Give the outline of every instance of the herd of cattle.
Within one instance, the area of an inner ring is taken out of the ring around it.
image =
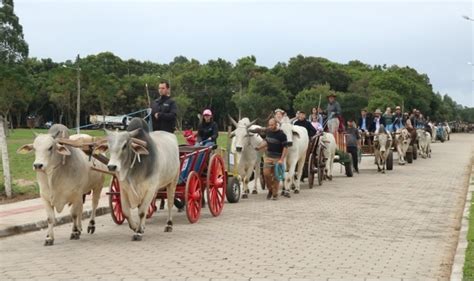
[[[70,205],[73,224],[70,239],[76,240],[80,238],[82,227],[82,212],[85,194],[92,192],[92,213],[87,229],[88,233],[95,233],[95,214],[104,182],[104,170],[114,174],[120,182],[121,190],[120,196],[123,212],[133,233],[132,240],[140,242],[144,233],[146,212],[158,189],[166,189],[168,201],[168,218],[165,229],[166,233],[172,231],[172,209],[175,191],[180,171],[179,147],[176,135],[162,131],[149,132],[147,124],[141,119],[133,118],[126,131],[118,132],[107,131],[106,138],[96,140],[84,134],[70,136],[66,127],[59,124],[53,125],[46,134],[38,134],[32,144],[23,145],[17,152],[22,154],[34,151],[36,156],[32,166],[36,172],[41,196],[47,212],[48,229],[45,242],[46,246],[54,244],[55,210],[60,213],[66,204]],[[259,177],[261,158],[255,150],[264,139],[255,130],[261,128],[246,117],[237,122],[232,119],[235,130],[228,136],[233,139],[231,151],[238,160],[238,178],[242,181],[243,191],[242,198],[248,198],[250,179],[255,170],[257,180]],[[287,170],[283,187],[288,193],[293,187],[294,193],[299,193],[304,164],[310,142],[305,128],[293,125],[291,119],[285,117],[280,121],[280,127],[285,134],[290,145],[286,162]],[[388,152],[393,146],[399,155],[399,164],[405,164],[405,155],[410,145],[417,145],[423,158],[430,157],[430,144],[436,137],[421,129],[411,133],[406,128],[392,135],[381,132],[374,136],[374,146],[377,165],[384,165]],[[325,175],[326,179],[332,179],[332,168],[337,148],[336,139],[331,133],[323,132],[319,139],[326,160]],[[103,154],[108,150],[110,157],[106,165],[70,144],[78,139],[94,144],[93,150],[95,154]],[[138,208],[139,223],[134,221],[131,214],[132,208]],[[451,130],[447,126],[443,128],[448,136]],[[257,181],[255,181],[253,193],[257,193]],[[437,132],[437,128],[432,128],[432,132]],[[393,140],[394,145],[388,143]]]

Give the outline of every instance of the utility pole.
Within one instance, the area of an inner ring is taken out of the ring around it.
[[[81,94],[80,89],[80,75],[81,69],[78,64],[77,67],[77,104],[76,111],[77,109],[76,118],[76,126],[77,134],[81,133],[80,132],[80,98]],[[80,58],[78,53],[76,60],[76,63],[79,64],[79,60]]]

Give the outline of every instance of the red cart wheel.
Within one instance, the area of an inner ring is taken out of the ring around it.
[[[197,172],[193,171],[189,173],[186,183],[185,190],[185,200],[186,212],[188,219],[190,223],[194,223],[199,220],[202,203],[203,194],[202,193],[201,180]]]
[[[156,196],[157,194],[155,193],[148,209],[146,217],[147,219],[152,217],[154,212],[157,210],[156,201]]]
[[[118,179],[114,176],[113,176],[110,187],[109,205],[111,210],[111,215],[113,220],[116,224],[120,225],[124,222],[125,218],[122,209],[121,205],[120,190],[120,185]]]
[[[210,213],[214,216],[218,216],[222,211],[224,205],[225,197],[225,192],[227,184],[227,175],[226,177],[224,162],[221,156],[215,153],[210,159],[208,168],[207,173],[207,196]]]

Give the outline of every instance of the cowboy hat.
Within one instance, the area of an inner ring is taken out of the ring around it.
[[[381,110],[379,109],[375,109],[377,110],[373,113],[378,114],[382,114]]]
[[[337,95],[335,93],[331,93],[326,97],[330,98],[328,97],[335,97],[336,99]]]

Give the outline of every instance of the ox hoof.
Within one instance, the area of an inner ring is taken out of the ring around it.
[[[328,180],[331,181],[332,181],[332,176],[327,176]]]
[[[287,198],[291,198],[290,193],[288,192],[284,192],[282,195]]]
[[[184,211],[184,208],[179,208],[178,211],[178,213],[180,213]]]
[[[164,232],[172,232],[172,228],[173,230],[172,226],[168,225],[167,225],[164,230]]]
[[[142,234],[138,233],[135,233],[132,237],[132,241],[142,241]]]
[[[87,233],[93,234],[95,231],[95,227],[93,224],[92,226],[88,226],[87,231]]]
[[[385,174],[385,170],[384,171],[383,169],[382,174]]]
[[[54,239],[46,239],[44,243],[44,246],[52,246],[54,243]]]
[[[242,194],[242,199],[247,199],[248,198],[248,194],[247,193],[243,193],[245,194]]]
[[[295,190],[294,191],[295,194],[299,194],[301,192],[297,189]]]
[[[253,194],[258,194],[257,190],[253,190],[252,193]]]
[[[80,238],[80,234],[82,233],[78,232],[72,232],[70,238],[70,240],[79,240]]]

